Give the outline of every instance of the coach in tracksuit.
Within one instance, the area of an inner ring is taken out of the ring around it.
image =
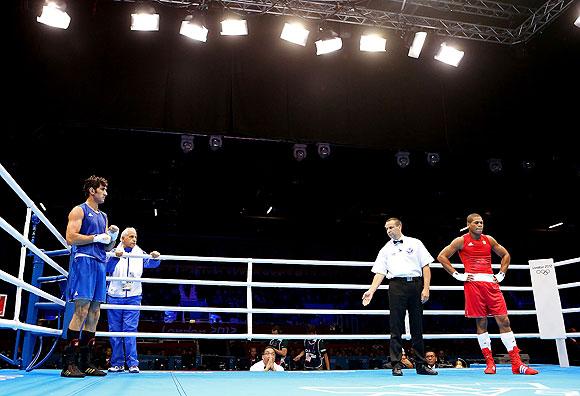
[[[151,258],[139,258],[127,257],[124,253],[139,255],[147,254],[137,245],[137,234],[135,228],[126,228],[121,235],[121,242],[115,251],[116,257],[110,257],[107,262],[107,273],[114,277],[122,277],[141,278],[144,268],[156,268],[160,265],[159,252],[155,251],[151,252]],[[110,372],[123,372],[126,361],[130,373],[139,373],[136,345],[136,337],[110,337],[112,352]],[[142,289],[141,282],[121,281],[111,281],[107,289],[107,303],[118,305],[141,305]],[[109,332],[136,332],[138,327],[140,310],[130,310],[110,309],[108,313]]]

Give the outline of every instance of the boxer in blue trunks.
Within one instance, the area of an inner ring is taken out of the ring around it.
[[[116,242],[119,231],[118,227],[114,225],[109,226],[106,214],[99,210],[99,205],[103,204],[107,196],[108,181],[102,177],[92,176],[85,180],[83,188],[87,197],[86,202],[73,208],[69,214],[66,235],[66,240],[72,247],[67,290],[67,300],[74,302],[75,310],[68,327],[63,354],[63,368],[61,373],[62,377],[82,378],[86,376],[103,376],[107,374],[92,364],[91,359],[95,342],[95,333],[100,314],[100,304],[106,301],[106,251],[112,250]]]

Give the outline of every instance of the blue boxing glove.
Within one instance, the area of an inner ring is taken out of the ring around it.
[[[111,241],[116,241],[118,237],[119,233],[119,231],[118,227],[114,226],[110,226],[108,230],[107,229],[107,234],[111,237]]]

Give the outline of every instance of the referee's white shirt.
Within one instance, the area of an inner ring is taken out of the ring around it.
[[[379,252],[371,271],[376,274],[383,274],[389,279],[396,277],[421,277],[423,267],[433,262],[434,260],[421,241],[418,239],[402,235],[400,239],[403,243],[394,244],[393,240],[388,241],[385,245]]]

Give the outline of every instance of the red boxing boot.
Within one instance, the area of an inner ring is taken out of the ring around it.
[[[538,374],[538,371],[523,364],[519,354],[520,350],[516,345],[513,350],[508,352],[511,360],[512,368],[512,373],[514,374],[533,375]]]
[[[496,367],[492,354],[491,350],[488,348],[483,348],[482,351],[484,357],[486,362],[486,367],[484,371],[485,374],[496,374]]]

